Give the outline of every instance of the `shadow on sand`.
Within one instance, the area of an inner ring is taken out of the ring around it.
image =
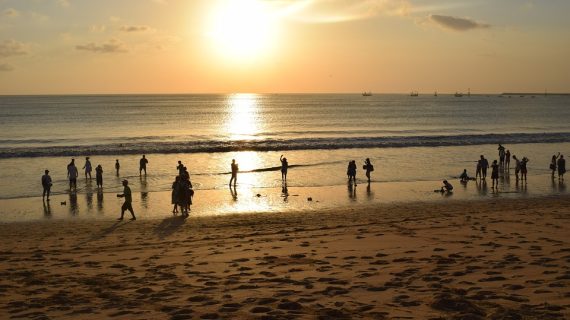
[[[93,236],[88,239],[77,244],[76,247],[80,247],[88,243],[99,240],[104,238],[115,231],[117,229],[122,226],[124,226],[133,221],[121,222],[123,221],[116,221],[110,226],[93,235]]]
[[[154,232],[161,240],[169,236],[175,232],[181,227],[183,226],[186,221],[186,216],[182,215],[180,216],[175,216],[164,219],[154,230]]]

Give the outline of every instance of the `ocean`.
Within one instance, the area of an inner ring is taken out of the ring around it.
[[[474,176],[475,163],[481,153],[491,161],[498,158],[497,146],[500,142],[515,155],[529,157],[529,184],[537,177],[549,178],[548,166],[552,155],[557,153],[570,154],[570,96],[525,96],[477,95],[458,97],[448,95],[412,97],[408,95],[377,94],[370,96],[351,94],[195,94],[191,95],[84,95],[62,96],[0,96],[0,200],[41,196],[40,177],[47,168],[54,181],[53,194],[67,195],[66,165],[75,157],[79,170],[84,165],[85,157],[89,156],[94,167],[101,163],[104,170],[104,193],[121,191],[120,179],[129,178],[134,192],[156,192],[169,190],[176,174],[177,160],[182,161],[189,169],[195,190],[226,190],[232,158],[239,164],[238,189],[281,188],[280,155],[287,157],[290,165],[288,188],[346,186],[346,168],[349,160],[356,160],[359,170],[356,177],[361,184],[365,179],[362,167],[365,158],[370,158],[375,167],[372,177],[373,184],[433,181],[455,178],[465,169]],[[94,182],[86,182],[81,173],[78,183],[79,193],[95,193]],[[138,161],[143,153],[149,160],[147,177],[139,178]],[[121,164],[120,176],[116,177],[113,166],[117,158]],[[549,194],[549,187],[542,187],[540,194]],[[502,182],[502,190],[513,191],[510,187]]]

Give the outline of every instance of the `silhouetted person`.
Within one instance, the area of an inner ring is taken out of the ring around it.
[[[347,173],[349,180],[348,179],[349,184],[354,183],[354,186],[356,186],[356,174],[357,166],[355,160],[353,160],[349,162],[347,170]]]
[[[133,208],[132,207],[132,196],[130,187],[128,185],[128,180],[123,180],[122,183],[124,187],[123,192],[122,194],[118,194],[117,197],[121,197],[125,199],[125,201],[122,206],[121,209],[121,214],[120,218],[117,219],[119,220],[123,220],[124,214],[127,210],[131,213],[132,217],[131,220],[136,220],[136,219]]]
[[[500,143],[498,148],[499,158],[499,162],[500,166],[504,166],[505,158],[505,148]]]
[[[116,159],[115,166],[116,171],[116,175],[117,177],[119,176],[120,168],[120,164],[118,159]]]
[[[70,192],[72,188],[75,190],[77,189],[76,184],[77,184],[78,170],[76,166],[75,165],[74,159],[72,159],[70,163],[67,167],[67,176],[69,180]]]
[[[369,183],[371,182],[370,173],[370,172],[374,171],[374,168],[372,164],[371,163],[369,158],[366,158],[363,168],[366,172],[366,176],[368,180],[368,184]]]
[[[510,169],[510,163],[511,155],[510,150],[506,150],[505,157],[505,164],[508,169]]]
[[[463,172],[459,177],[461,182],[465,182],[469,181],[469,177],[467,173],[467,171],[465,168]]]
[[[98,189],[103,187],[103,170],[101,165],[100,164],[96,167],[95,172],[96,170],[96,181]]]
[[[481,162],[481,166],[482,178],[485,179],[486,179],[487,173],[487,169],[489,168],[489,164],[487,160],[487,158],[486,160],[482,154],[480,157]]]
[[[480,158],[477,162],[476,169],[476,176],[475,178],[479,177],[479,179],[482,179],[482,161]]]
[[[85,171],[85,177],[86,179],[88,175],[90,180],[92,178],[91,174],[92,170],[92,165],[89,159],[91,158],[87,157],[86,158],[86,159],[84,167],[82,169],[86,170]]]
[[[287,176],[288,166],[287,158],[284,158],[283,155],[280,156],[281,166],[282,180],[285,181],[287,180]]]
[[[178,163],[177,167],[176,167],[179,173],[179,176],[181,176],[184,170],[184,166],[180,160],[179,159]]]
[[[235,163],[235,159],[232,159],[231,168],[231,178],[229,182],[230,186],[232,184],[232,180],[234,185],[235,186],[237,182],[237,174],[239,169],[237,163]]]
[[[148,161],[145,156],[146,155],[143,155],[139,162],[140,166],[139,167],[139,175],[142,175],[142,171],[144,170],[146,176],[147,172],[146,167],[148,163]]]
[[[497,160],[494,160],[492,166],[491,164],[492,171],[491,175],[492,183],[492,187],[494,190],[495,186],[498,188],[499,168],[499,165],[497,164]]]
[[[447,180],[443,180],[443,186],[442,186],[440,191],[443,193],[444,192],[448,192],[448,193],[452,192],[453,188],[453,187]]]
[[[564,173],[566,172],[565,165],[565,160],[562,154],[557,161],[558,175],[559,180],[564,180]]]
[[[47,195],[47,201],[50,201],[49,197],[50,195],[50,191],[52,184],[52,180],[50,176],[49,175],[49,170],[46,169],[44,174],[41,179],[43,190],[43,192],[42,199],[46,198]]]
[[[172,205],[173,203],[173,209],[172,213],[178,213],[179,191],[180,190],[179,186],[180,180],[180,176],[176,176],[175,180],[172,185],[171,200]]]
[[[557,168],[557,160],[560,155],[560,153],[557,154],[559,155],[553,155],[551,159],[551,163],[549,167],[552,171],[552,177],[553,179]]]
[[[526,157],[522,157],[524,158],[521,161],[521,170],[520,168],[521,174],[521,180],[523,180],[527,181],[527,164],[530,160]]]
[[[521,170],[521,161],[515,156],[517,155],[513,155],[513,159],[515,160],[515,175],[517,183],[519,179],[519,173]]]

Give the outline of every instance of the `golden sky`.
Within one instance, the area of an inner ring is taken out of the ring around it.
[[[537,1],[511,0],[442,1],[434,0],[79,0],[0,0],[0,94],[153,93],[221,93],[244,92],[266,93],[297,92],[356,92],[395,93],[416,90],[422,92],[464,92],[469,88],[474,92],[531,91],[570,92],[570,18],[570,0]]]

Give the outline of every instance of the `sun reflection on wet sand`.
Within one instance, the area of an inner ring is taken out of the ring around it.
[[[228,105],[228,114],[226,117],[225,128],[231,140],[241,140],[256,139],[260,129],[259,116],[260,118],[259,111],[260,106],[259,102],[260,98],[257,94],[233,94],[228,97],[227,107]]]

